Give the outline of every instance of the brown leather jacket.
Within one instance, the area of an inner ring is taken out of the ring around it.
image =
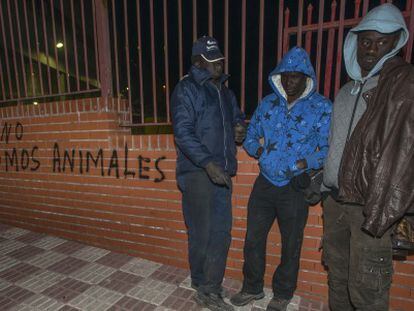
[[[363,205],[363,212],[366,217],[362,228],[377,237],[381,236],[409,210],[414,210],[414,67],[399,57],[395,57],[386,62],[380,73],[379,81],[377,87],[361,95],[367,101],[367,109],[355,128],[344,150],[339,175],[339,196],[343,201]]]

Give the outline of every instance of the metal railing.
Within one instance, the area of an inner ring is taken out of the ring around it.
[[[272,92],[266,77],[288,49],[296,45],[304,47],[308,52],[315,67],[319,83],[318,87],[320,92],[331,98],[346,80],[342,59],[342,45],[347,31],[358,23],[367,10],[386,1],[352,0],[305,0],[292,1],[274,0],[15,0],[0,0],[0,105],[65,99],[69,97],[98,96],[110,97],[119,103],[127,101],[131,113],[124,126],[170,125],[169,100],[172,90],[190,66],[192,42],[202,35],[210,35],[218,38],[225,56],[225,71],[232,75],[228,82],[230,88],[234,90],[243,110],[250,115],[263,95]],[[414,30],[414,8],[412,0],[393,1],[403,12],[411,34]],[[411,35],[404,53],[407,60],[412,60],[413,37]]]

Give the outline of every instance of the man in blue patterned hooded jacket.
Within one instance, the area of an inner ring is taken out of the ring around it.
[[[322,167],[328,148],[328,138],[331,110],[331,101],[316,92],[316,76],[308,55],[303,49],[296,47],[289,51],[269,77],[269,82],[274,92],[265,97],[258,106],[250,122],[244,147],[250,155],[259,159],[260,173],[255,182],[248,205],[247,230],[244,249],[244,265],[243,269],[244,279],[242,290],[231,299],[232,304],[240,306],[264,297],[263,289],[264,281],[266,245],[267,237],[274,220],[277,219],[282,240],[281,261],[274,274],[272,284],[274,296],[266,310],[285,310],[292,297],[296,287],[303,233],[308,214],[308,204],[305,200],[304,195],[295,185],[308,172]]]

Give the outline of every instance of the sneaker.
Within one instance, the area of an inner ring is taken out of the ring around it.
[[[270,301],[266,309],[266,311],[286,311],[288,306],[290,302],[290,299],[285,299],[273,297]]]
[[[196,295],[194,298],[198,305],[207,308],[212,311],[234,311],[234,309],[232,305],[226,303],[223,299],[220,294],[211,293],[207,294],[199,292],[198,291]]]
[[[224,298],[230,297],[229,296],[229,294],[227,290],[223,287],[221,289],[220,295]],[[199,289],[199,285],[196,283],[191,282],[191,288],[195,290],[196,291],[200,290]]]
[[[256,294],[252,294],[242,291],[240,291],[240,292],[231,297],[230,302],[234,305],[239,306],[243,306],[249,303],[254,300],[258,300],[264,298],[264,292],[263,292]]]

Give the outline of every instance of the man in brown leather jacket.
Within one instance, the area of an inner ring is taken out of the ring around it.
[[[337,311],[356,310],[388,310],[389,292],[393,274],[391,235],[392,228],[414,204],[414,191],[413,187],[414,173],[414,68],[397,55],[408,39],[409,35],[401,12],[392,4],[384,4],[370,11],[357,26],[350,30],[344,45],[344,58],[347,72],[352,80],[340,90],[334,102],[328,155],[324,168],[324,185],[329,194],[323,203],[324,215],[324,261],[328,268],[329,292],[329,299],[331,310]]]

